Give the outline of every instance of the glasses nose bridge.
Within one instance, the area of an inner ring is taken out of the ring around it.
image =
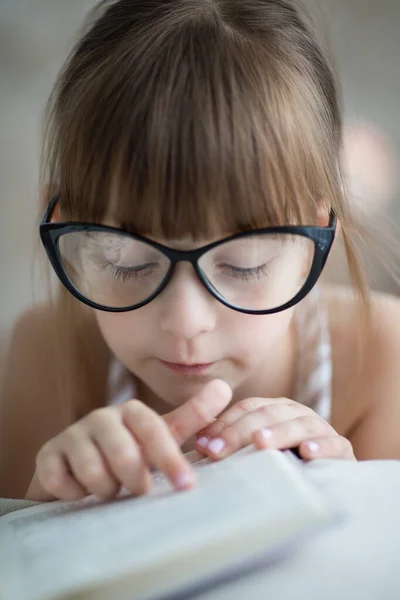
[[[168,286],[174,274],[176,265],[182,262],[187,262],[191,264],[197,278],[207,290],[209,294],[210,292],[201,275],[200,269],[198,265],[199,259],[210,249],[207,247],[198,249],[186,250],[181,250],[163,247],[163,253],[167,256],[171,263],[168,276],[163,287],[163,289]]]
[[[198,272],[198,262],[202,255],[209,249],[203,248],[191,250],[181,250],[169,248],[168,251],[164,250],[164,252],[167,256],[171,262],[171,272],[175,270],[176,265],[181,262],[189,262],[193,267],[197,275]]]

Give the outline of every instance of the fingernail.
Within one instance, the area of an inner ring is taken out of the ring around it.
[[[175,480],[175,486],[177,490],[183,490],[191,488],[194,482],[193,477],[191,474],[184,472],[178,475]]]
[[[267,428],[264,428],[260,430],[260,433],[264,439],[269,440],[272,436],[273,434],[271,430]]]
[[[209,440],[207,437],[203,436],[196,441],[196,445],[202,448],[206,448],[209,442]]]
[[[213,440],[208,444],[207,449],[214,454],[218,455],[224,449],[225,445],[225,441],[221,438],[217,438]]]
[[[311,441],[309,442],[306,443],[306,444],[309,450],[313,453],[315,453],[319,451],[320,447],[318,443]]]

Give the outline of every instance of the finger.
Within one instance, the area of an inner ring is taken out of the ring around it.
[[[184,404],[163,417],[179,446],[199,431],[207,426],[214,421],[215,417],[223,411],[232,399],[232,391],[228,384],[222,380],[212,380],[195,396],[190,399]]]
[[[70,472],[66,458],[60,451],[48,451],[44,446],[38,455],[36,473],[26,496],[29,500],[46,501],[57,499],[66,500],[76,500],[84,497],[88,495],[87,491],[75,478]]]
[[[336,435],[314,438],[300,444],[299,451],[301,457],[306,460],[322,459],[343,459],[356,460],[352,446],[349,440],[344,437]]]
[[[319,437],[335,435],[334,429],[322,419],[316,415],[310,416],[306,415],[295,418],[258,431],[253,434],[253,442],[259,448],[272,448],[285,449],[300,446],[301,443]]]
[[[293,417],[296,407],[293,402],[292,404],[280,401],[273,404],[264,405],[244,416],[222,430],[219,436],[210,440],[203,452],[213,458],[224,458],[245,446],[252,443],[253,434],[263,428],[275,426],[280,423],[289,421]],[[201,438],[197,443],[201,442]]]
[[[57,497],[47,491],[42,485],[38,477],[37,471],[36,470],[34,476],[32,480],[25,495],[25,499],[28,500],[43,502],[53,501],[57,499]]]
[[[92,439],[89,438],[86,430],[82,430],[79,426],[72,426],[65,431],[63,438],[63,442],[65,454],[72,473],[78,482],[91,493],[102,499],[107,499],[115,496],[120,488],[120,484],[111,473],[103,457],[99,448]]]
[[[284,405],[289,406],[300,406],[295,402],[283,398],[276,398],[270,399],[254,397],[250,398],[247,398],[237,403],[232,407],[227,410],[209,426],[199,432],[199,440],[202,436],[207,439],[211,439],[219,436],[225,428],[236,423],[240,420],[244,418],[249,414],[263,407],[268,407],[276,405],[280,406]],[[205,440],[202,440],[200,447],[205,446]]]
[[[163,472],[175,487],[179,490],[191,488],[195,482],[195,474],[190,464],[184,457],[166,422],[158,415],[136,399],[125,404],[122,413],[122,418],[125,425],[131,432],[138,444],[147,463]]]
[[[131,433],[122,422],[121,413],[116,411],[114,414],[110,413],[106,414],[98,410],[98,414],[93,417],[91,429],[93,438],[103,455],[108,467],[115,479],[134,495],[143,494],[147,493],[151,487],[151,478],[150,473],[143,459],[140,449]]]

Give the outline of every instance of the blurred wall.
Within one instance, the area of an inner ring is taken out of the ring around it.
[[[85,13],[94,4],[93,0],[0,0],[0,184],[1,188],[0,237],[0,331],[8,328],[21,311],[42,297],[44,293],[42,280],[33,268],[41,252],[37,238],[36,222],[38,213],[38,169],[40,146],[41,115],[54,78],[73,41],[73,37]],[[396,147],[400,152],[400,126],[399,111],[400,89],[400,0],[313,0],[327,22],[334,51],[336,55],[343,82],[346,114],[348,118],[366,118],[390,133]],[[393,291],[398,291],[389,280],[380,278],[379,287]],[[399,221],[400,209],[397,201],[389,210],[390,215]],[[342,274],[334,273],[340,281]]]

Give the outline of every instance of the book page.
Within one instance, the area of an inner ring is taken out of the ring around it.
[[[320,535],[313,536],[301,545],[300,551],[294,553],[281,564],[277,563],[273,569],[261,569],[242,578],[239,582],[229,581],[222,587],[196,595],[196,600],[241,600],[245,599],[286,600],[318,599],[323,600],[400,600],[399,560],[400,552],[400,460],[381,460],[355,461],[339,459],[322,459],[304,464],[304,469],[325,496],[345,517],[333,527],[328,528]]]
[[[138,573],[147,572],[151,575],[156,565],[171,564],[171,560],[189,556],[190,552],[229,539],[232,556],[225,555],[229,561],[252,552],[255,538],[247,540],[249,548],[239,547],[245,531],[257,531],[263,524],[267,533],[261,547],[272,547],[288,535],[293,535],[312,524],[329,518],[329,512],[320,497],[301,475],[301,471],[279,451],[256,451],[248,448],[223,461],[213,462],[192,453],[190,458],[198,472],[198,484],[193,490],[177,493],[161,473],[153,475],[153,490],[149,495],[134,498],[124,493],[115,501],[103,503],[91,496],[76,502],[54,502],[49,505],[26,509],[0,518],[0,578],[4,600],[44,600],[48,598],[68,597],[78,590],[103,581],[111,581],[127,573],[135,573],[135,584],[138,589]],[[166,574],[173,579],[173,568]],[[215,565],[219,559],[216,555],[213,559]],[[142,597],[146,597],[144,584]],[[171,579],[170,586],[177,585]]]

